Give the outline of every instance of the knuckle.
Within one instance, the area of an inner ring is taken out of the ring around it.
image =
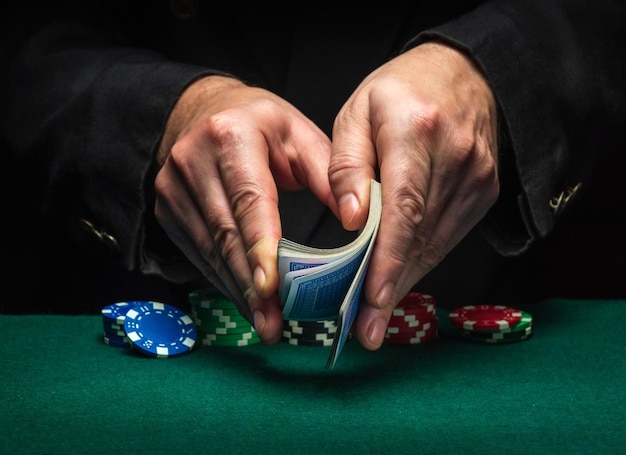
[[[203,133],[208,142],[219,146],[223,146],[235,142],[241,135],[240,124],[237,120],[237,115],[231,110],[227,110],[210,116],[205,119],[203,123]]]
[[[484,197],[494,202],[498,196],[499,190],[498,171],[496,161],[488,148],[482,148],[474,148],[471,154],[471,160],[473,176],[473,187],[481,191]]]
[[[414,230],[422,220],[426,205],[426,201],[424,195],[419,192],[414,185],[404,185],[397,190],[397,194],[394,196],[394,200],[397,201],[396,206],[401,219],[400,221],[401,225],[406,225],[408,229]]]
[[[191,174],[194,167],[194,156],[196,149],[192,144],[190,138],[186,137],[174,143],[171,148],[168,160],[164,166],[165,167],[170,166],[182,175],[186,176]],[[168,188],[159,186],[165,192]],[[165,179],[161,179],[163,184],[166,185]],[[158,176],[164,172],[159,172]],[[160,184],[158,180],[155,184]]]
[[[480,157],[479,156],[474,135],[468,134],[460,134],[455,137],[450,149],[451,160],[455,164],[460,167],[473,161],[478,161]]]
[[[177,168],[181,169],[187,166],[189,162],[189,157],[188,153],[189,147],[188,148],[184,139],[174,143],[170,150],[169,159],[172,164]]]
[[[154,184],[153,184],[155,195],[157,201],[164,199],[168,195],[168,191],[169,183],[165,177],[165,174],[162,172],[158,172],[154,180]]]
[[[428,270],[432,270],[434,268],[444,259],[446,254],[442,246],[432,241],[426,243],[420,254],[418,259],[421,264]]]
[[[442,113],[433,106],[424,106],[419,111],[415,112],[410,115],[410,123],[419,136],[424,137],[432,137],[439,131],[442,119]]]
[[[256,205],[260,203],[263,197],[263,193],[255,182],[248,182],[244,183],[241,183],[233,187],[230,196],[230,200],[235,219],[242,220],[241,222],[245,222],[245,219],[252,214]]]
[[[342,182],[346,181],[349,176],[362,167],[362,162],[358,157],[353,154],[347,153],[333,156],[330,161],[327,173],[331,187],[339,186]]]
[[[232,263],[234,260],[238,250],[239,231],[235,225],[231,223],[222,224],[213,234],[215,244],[220,253],[220,256],[228,263]]]
[[[477,184],[481,189],[484,198],[491,203],[495,203],[499,195],[500,189],[496,165],[491,166],[484,166],[480,167],[477,179]]]
[[[474,134],[463,134],[457,136],[450,148],[450,169],[470,167],[472,174],[471,189],[480,191],[485,198],[493,202],[498,197],[499,191],[498,173],[497,164],[492,151],[488,146],[482,146]]]

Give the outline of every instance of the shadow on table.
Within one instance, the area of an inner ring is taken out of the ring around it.
[[[331,348],[295,346],[283,342],[273,346],[254,345],[241,348],[221,348],[199,347],[193,355],[203,358],[202,362],[217,364],[217,368],[209,370],[213,373],[224,374],[227,379],[233,375],[260,382],[259,386],[315,394],[322,392],[350,398],[367,391],[374,391],[383,384],[387,387],[394,384],[408,381],[432,390],[437,388],[442,377],[462,382],[467,379],[480,381],[485,371],[495,371],[505,368],[524,368],[524,359],[533,359],[541,348],[540,340],[533,340],[536,334],[527,341],[498,345],[477,343],[463,339],[447,319],[447,312],[438,310],[439,322],[439,335],[437,339],[426,343],[414,345],[383,345],[378,351],[367,351],[354,339],[348,340],[332,371],[324,367]],[[560,330],[585,315],[581,310],[570,312],[566,303],[560,301],[553,305],[547,302],[520,307],[532,314],[534,331],[542,336],[554,336],[553,332]]]

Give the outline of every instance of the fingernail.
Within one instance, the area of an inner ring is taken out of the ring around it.
[[[389,303],[394,287],[393,283],[387,281],[379,291],[377,295],[376,294],[376,299],[375,303],[378,308],[381,308],[385,306]]]
[[[357,213],[359,209],[359,203],[357,198],[352,192],[341,197],[339,201],[339,206],[342,223],[346,226],[349,226]]]
[[[260,311],[254,311],[253,315],[254,323],[255,330],[261,335],[262,334],[265,323],[265,318],[264,314]]]
[[[263,292],[261,292],[264,288],[266,280],[266,275],[262,267],[258,266],[257,266],[254,271],[254,275],[253,276],[255,288],[257,292],[257,293],[261,294]]]
[[[387,325],[385,321],[381,318],[375,318],[371,323],[368,328],[367,335],[368,340],[371,344],[375,345],[379,345],[381,344],[386,331]]]

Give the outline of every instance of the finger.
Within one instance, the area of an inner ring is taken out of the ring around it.
[[[168,235],[196,268],[206,277],[211,284],[223,294],[235,303],[239,311],[249,322],[253,323],[252,314],[248,304],[245,300],[234,278],[222,260],[220,265],[210,264],[200,252],[196,242],[181,225],[174,223],[164,223],[163,225]],[[160,206],[157,211],[162,214],[166,209]],[[214,247],[210,246],[207,248],[211,249]]]
[[[227,265],[219,255],[209,253],[214,250],[214,245],[202,218],[194,202],[188,197],[187,193],[179,190],[185,186],[176,170],[169,166],[164,166],[158,175],[155,184],[156,195],[155,208],[155,216],[169,237],[188,258],[214,286],[236,303],[241,313],[251,320],[251,313],[239,286]],[[180,220],[185,220],[184,224]]]
[[[217,178],[206,178],[205,182],[212,182],[204,189],[197,189],[198,193],[209,191],[212,196],[208,211],[212,214],[208,218],[201,215],[196,202],[190,197],[183,197],[176,189],[185,187],[183,178],[178,175],[177,168],[166,163],[155,185],[163,195],[162,199],[169,198],[167,202],[159,205],[161,211],[169,210],[172,214],[168,216],[160,215],[160,218],[171,220],[185,220],[184,226],[172,221],[165,225],[169,235],[173,237],[184,252],[209,280],[218,284],[216,287],[234,300],[242,314],[255,324],[263,323],[257,330],[264,343],[273,343],[281,333],[282,321],[278,302],[270,300],[266,302],[255,293],[251,283],[250,273],[245,273],[248,269],[245,253],[242,248],[238,256],[235,252],[231,255],[218,245],[234,241],[226,238],[230,234],[222,234],[233,231],[228,205],[221,185],[215,183]],[[173,149],[170,160],[175,161],[181,152]],[[171,185],[171,190],[164,188],[164,181]],[[263,316],[254,316],[256,311],[265,312]],[[169,177],[163,173],[169,169]],[[179,195],[175,200],[172,195]]]
[[[356,91],[337,116],[333,128],[333,134],[332,153],[328,170],[329,181],[335,198],[338,204],[341,222],[345,229],[354,230],[361,228],[365,223],[368,215],[370,190],[370,179],[377,177],[374,169],[377,169],[376,151],[372,142],[372,134],[369,118],[369,106]]]
[[[211,151],[217,158],[217,168],[209,170],[208,174],[216,173],[204,181],[203,186],[196,195],[203,206],[211,209],[205,215],[223,255],[241,274],[242,279],[253,284],[255,292],[262,297],[268,297],[277,291],[279,281],[277,267],[277,245],[282,233],[278,208],[278,193],[274,179],[270,171],[268,158],[269,152],[265,136],[258,132],[247,133],[244,125],[241,130],[233,126],[227,131],[218,121],[209,125],[208,134],[212,138]],[[219,225],[213,221],[219,219]]]
[[[214,245],[194,202],[188,197],[177,198],[167,197],[157,199],[155,207],[155,214],[169,236],[186,255],[189,259],[217,289],[233,301],[241,313],[256,329],[263,343],[269,345],[274,344],[280,340],[282,333],[282,311],[277,297],[268,299],[258,299],[256,304],[251,305],[246,301],[236,280],[227,264],[220,255],[216,254]],[[176,188],[182,183],[178,178],[167,178],[162,174],[155,185],[163,195],[168,196],[175,194],[182,196],[186,193],[176,193],[164,190],[165,181],[171,184],[177,180],[172,186]],[[252,313],[251,307],[262,308],[262,312]],[[178,222],[183,215],[187,221],[184,226]],[[206,255],[200,252],[207,251]]]
[[[428,221],[427,212],[428,202],[431,198],[431,189],[433,174],[433,165],[432,150],[439,146],[437,132],[431,128],[425,129],[416,124],[416,119],[401,113],[396,113],[396,121],[384,123],[377,129],[375,137],[380,168],[381,184],[383,189],[381,225],[372,256],[365,286],[365,297],[370,304],[381,308],[389,304],[393,305],[403,296],[396,292],[396,281],[406,266],[408,258],[424,245],[416,235],[423,222]],[[436,211],[439,206],[431,203],[431,211]]]
[[[397,302],[399,297],[404,295],[442,260],[462,239],[478,221],[482,219],[497,198],[498,187],[496,166],[487,147],[479,146],[477,152],[471,154],[472,159],[468,159],[457,171],[457,184],[452,191],[437,183],[431,184],[425,210],[425,218],[432,221],[423,222],[416,226],[415,248],[404,248],[409,251],[404,263],[404,267],[395,280],[392,296],[386,308],[393,308]],[[377,322],[373,311],[366,309],[361,316],[359,336],[372,346],[383,339],[375,339],[371,337],[382,335],[375,329]],[[390,263],[387,255],[383,255],[385,261],[382,266],[370,263],[371,279],[375,280],[377,276],[389,271],[383,267]],[[447,179],[440,177],[447,172],[438,172],[439,176],[431,180],[444,183]]]
[[[328,138],[311,122],[292,108],[293,115],[285,116],[282,110],[276,112],[274,103],[262,103],[251,117],[241,116],[239,111],[223,113],[205,126],[214,148],[217,158],[220,182],[232,211],[232,218],[241,235],[234,237],[242,240],[252,272],[256,292],[264,299],[277,292],[279,281],[277,266],[277,244],[282,234],[278,209],[278,199],[277,182],[281,188],[297,189],[309,186],[318,197],[333,208],[334,201],[328,181],[327,166],[330,147]],[[254,120],[259,117],[275,120],[259,130]],[[206,190],[204,194],[210,195],[212,190]]]
[[[286,127],[276,129],[278,133],[278,140],[269,143],[269,154],[270,166],[277,185],[280,190],[294,191],[309,188],[315,196],[337,214],[336,203],[330,188],[328,177],[328,169],[331,152],[331,146],[330,139],[311,121],[298,111],[294,109],[289,114]]]
[[[416,251],[417,255],[408,259],[410,266],[405,268],[397,282],[397,294],[405,293],[435,267],[468,233],[486,214],[497,199],[499,192],[499,185],[496,164],[488,147],[479,146],[477,150],[462,168],[457,179],[459,183],[452,194],[440,189],[432,191],[442,193],[444,197],[434,197],[435,202],[441,205],[443,209],[437,211],[437,217],[430,217],[437,222],[418,234],[423,240],[424,246]],[[429,207],[426,211],[429,218]],[[423,227],[419,226],[418,231]]]
[[[384,338],[393,310],[393,306],[389,306],[382,308],[376,308],[369,305],[361,305],[355,321],[354,331],[360,343],[365,349],[372,350],[376,350],[382,345]]]
[[[275,294],[266,299],[262,299],[256,307],[258,310],[253,313],[254,322],[254,326],[264,345],[273,345],[281,340],[283,331],[283,324],[282,309],[280,304],[280,300],[277,294]]]

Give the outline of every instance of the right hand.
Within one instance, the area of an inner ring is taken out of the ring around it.
[[[170,115],[157,157],[160,168],[155,181],[155,216],[172,240],[214,286],[234,300],[242,314],[252,321],[264,344],[273,344],[280,340],[282,332],[282,312],[278,296],[277,246],[282,233],[278,208],[278,190],[294,191],[308,187],[317,198],[338,214],[335,200],[331,192],[327,173],[330,156],[330,140],[319,128],[288,102],[264,89],[248,86],[236,79],[214,75],[200,79],[185,90]]]
[[[345,229],[357,229],[367,222],[370,180],[379,171],[382,193],[382,219],[364,283],[365,304],[360,306],[354,331],[364,347],[372,350],[380,347],[394,307],[422,278],[438,265],[441,261],[486,214],[499,196],[497,117],[495,97],[484,75],[467,55],[453,47],[440,43],[432,42],[419,45],[387,62],[365,78],[341,109],[333,127],[333,153],[330,164],[329,176],[335,196],[341,207],[341,219]]]

